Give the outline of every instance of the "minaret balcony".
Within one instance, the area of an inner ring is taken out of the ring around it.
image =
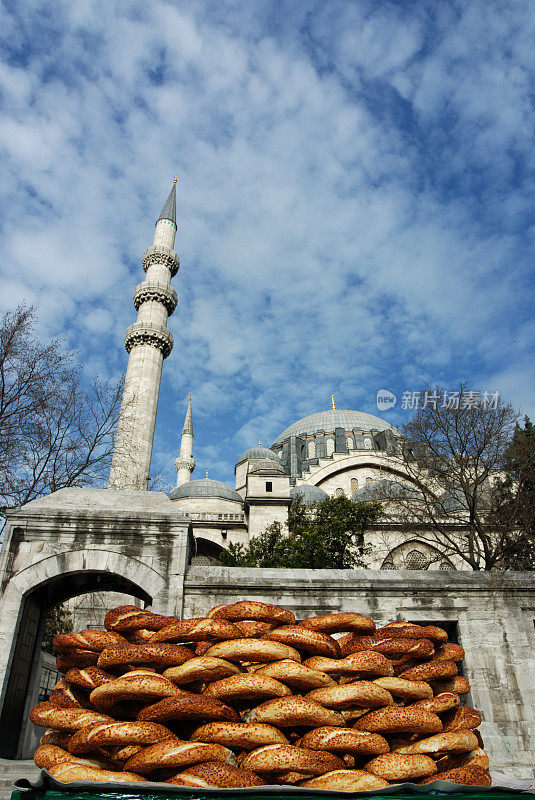
[[[138,345],[150,345],[160,350],[165,358],[171,353],[173,345],[173,338],[171,332],[165,327],[148,322],[136,322],[127,328],[125,336],[125,348],[130,353],[133,348]]]
[[[179,457],[175,460],[174,464],[177,471],[184,468],[191,472],[195,469],[196,463],[194,459],[189,457],[184,458]]]
[[[143,256],[142,265],[145,272],[147,272],[148,268],[153,265],[163,265],[169,268],[172,278],[176,275],[180,266],[180,261],[176,252],[172,249],[164,245],[153,245],[146,250]]]
[[[162,283],[148,281],[144,281],[135,288],[133,299],[135,307],[138,311],[143,302],[154,301],[161,303],[166,309],[169,316],[173,313],[176,308],[178,301],[178,297],[176,291],[172,287]]]

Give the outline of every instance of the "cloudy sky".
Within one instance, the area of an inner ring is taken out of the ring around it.
[[[38,306],[40,336],[61,336],[78,352],[87,376],[116,377],[126,366],[123,331],[135,318],[131,295],[142,278],[141,256],[152,241],[154,223],[177,173],[179,229],[175,246],[183,264],[174,282],[181,302],[169,324],[176,346],[164,365],[153,465],[170,483],[188,396],[193,395],[197,478],[209,467],[211,477],[233,482],[233,466],[240,453],[260,440],[268,446],[290,422],[329,406],[332,391],[338,407],[377,413],[376,390],[419,390],[424,380],[452,387],[461,379],[482,390],[496,391],[535,418],[534,339],[534,125],[535,5],[532,0],[169,0],[5,0],[0,15],[3,60],[0,66],[1,311],[25,300]],[[396,425],[409,419],[399,404],[382,415]]]

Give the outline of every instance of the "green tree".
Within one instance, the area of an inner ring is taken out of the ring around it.
[[[222,553],[222,563],[229,566],[325,569],[347,569],[361,565],[364,552],[364,532],[378,517],[381,511],[380,503],[354,503],[346,497],[326,498],[311,510],[307,509],[299,499],[293,500],[289,508],[288,531],[276,521],[261,535],[253,539],[247,547],[231,544],[228,551]]]
[[[73,624],[71,612],[62,604],[54,607],[47,612],[45,619],[41,648],[49,653],[53,654],[53,640],[56,635],[66,633],[71,633],[73,630]]]

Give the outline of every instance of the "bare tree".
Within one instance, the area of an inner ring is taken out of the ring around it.
[[[517,415],[511,405],[500,401],[497,395],[486,399],[462,382],[455,393],[445,391],[440,387],[426,389],[424,402],[411,421],[402,427],[402,438],[399,443],[400,468],[408,476],[405,484],[384,480],[382,494],[376,494],[375,499],[383,502],[386,515],[406,532],[411,532],[416,540],[427,544],[430,560],[450,559],[454,563],[476,570],[504,569],[511,566],[510,556],[525,540],[525,532],[519,524],[522,500],[519,481],[507,478],[505,456],[513,437]]]
[[[40,496],[65,487],[95,485],[107,477],[113,448],[113,436],[119,413],[122,380],[111,386],[96,380],[85,386],[72,353],[66,352],[59,339],[43,345],[35,335],[35,308],[23,305],[5,314],[0,323],[0,504],[5,507],[24,504]]]

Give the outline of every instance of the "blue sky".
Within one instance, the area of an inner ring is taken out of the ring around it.
[[[259,441],[269,445],[290,422],[329,406],[332,391],[338,406],[376,413],[376,390],[418,390],[425,380],[452,388],[461,379],[482,390],[498,391],[522,412],[535,416],[533,288],[535,3],[531,0],[328,0],[313,2],[174,1],[6,0],[1,11],[0,136],[1,311],[24,299],[39,306],[40,336],[63,336],[83,361],[86,376],[116,377],[126,366],[123,331],[135,318],[131,292],[142,279],[141,258],[175,174],[179,174],[177,251],[183,265],[173,282],[181,301],[169,324],[176,346],[164,365],[153,465],[170,483],[188,396],[193,395],[196,477],[210,476],[233,483],[233,465],[241,452]],[[395,425],[409,419],[399,404],[382,415]]]

